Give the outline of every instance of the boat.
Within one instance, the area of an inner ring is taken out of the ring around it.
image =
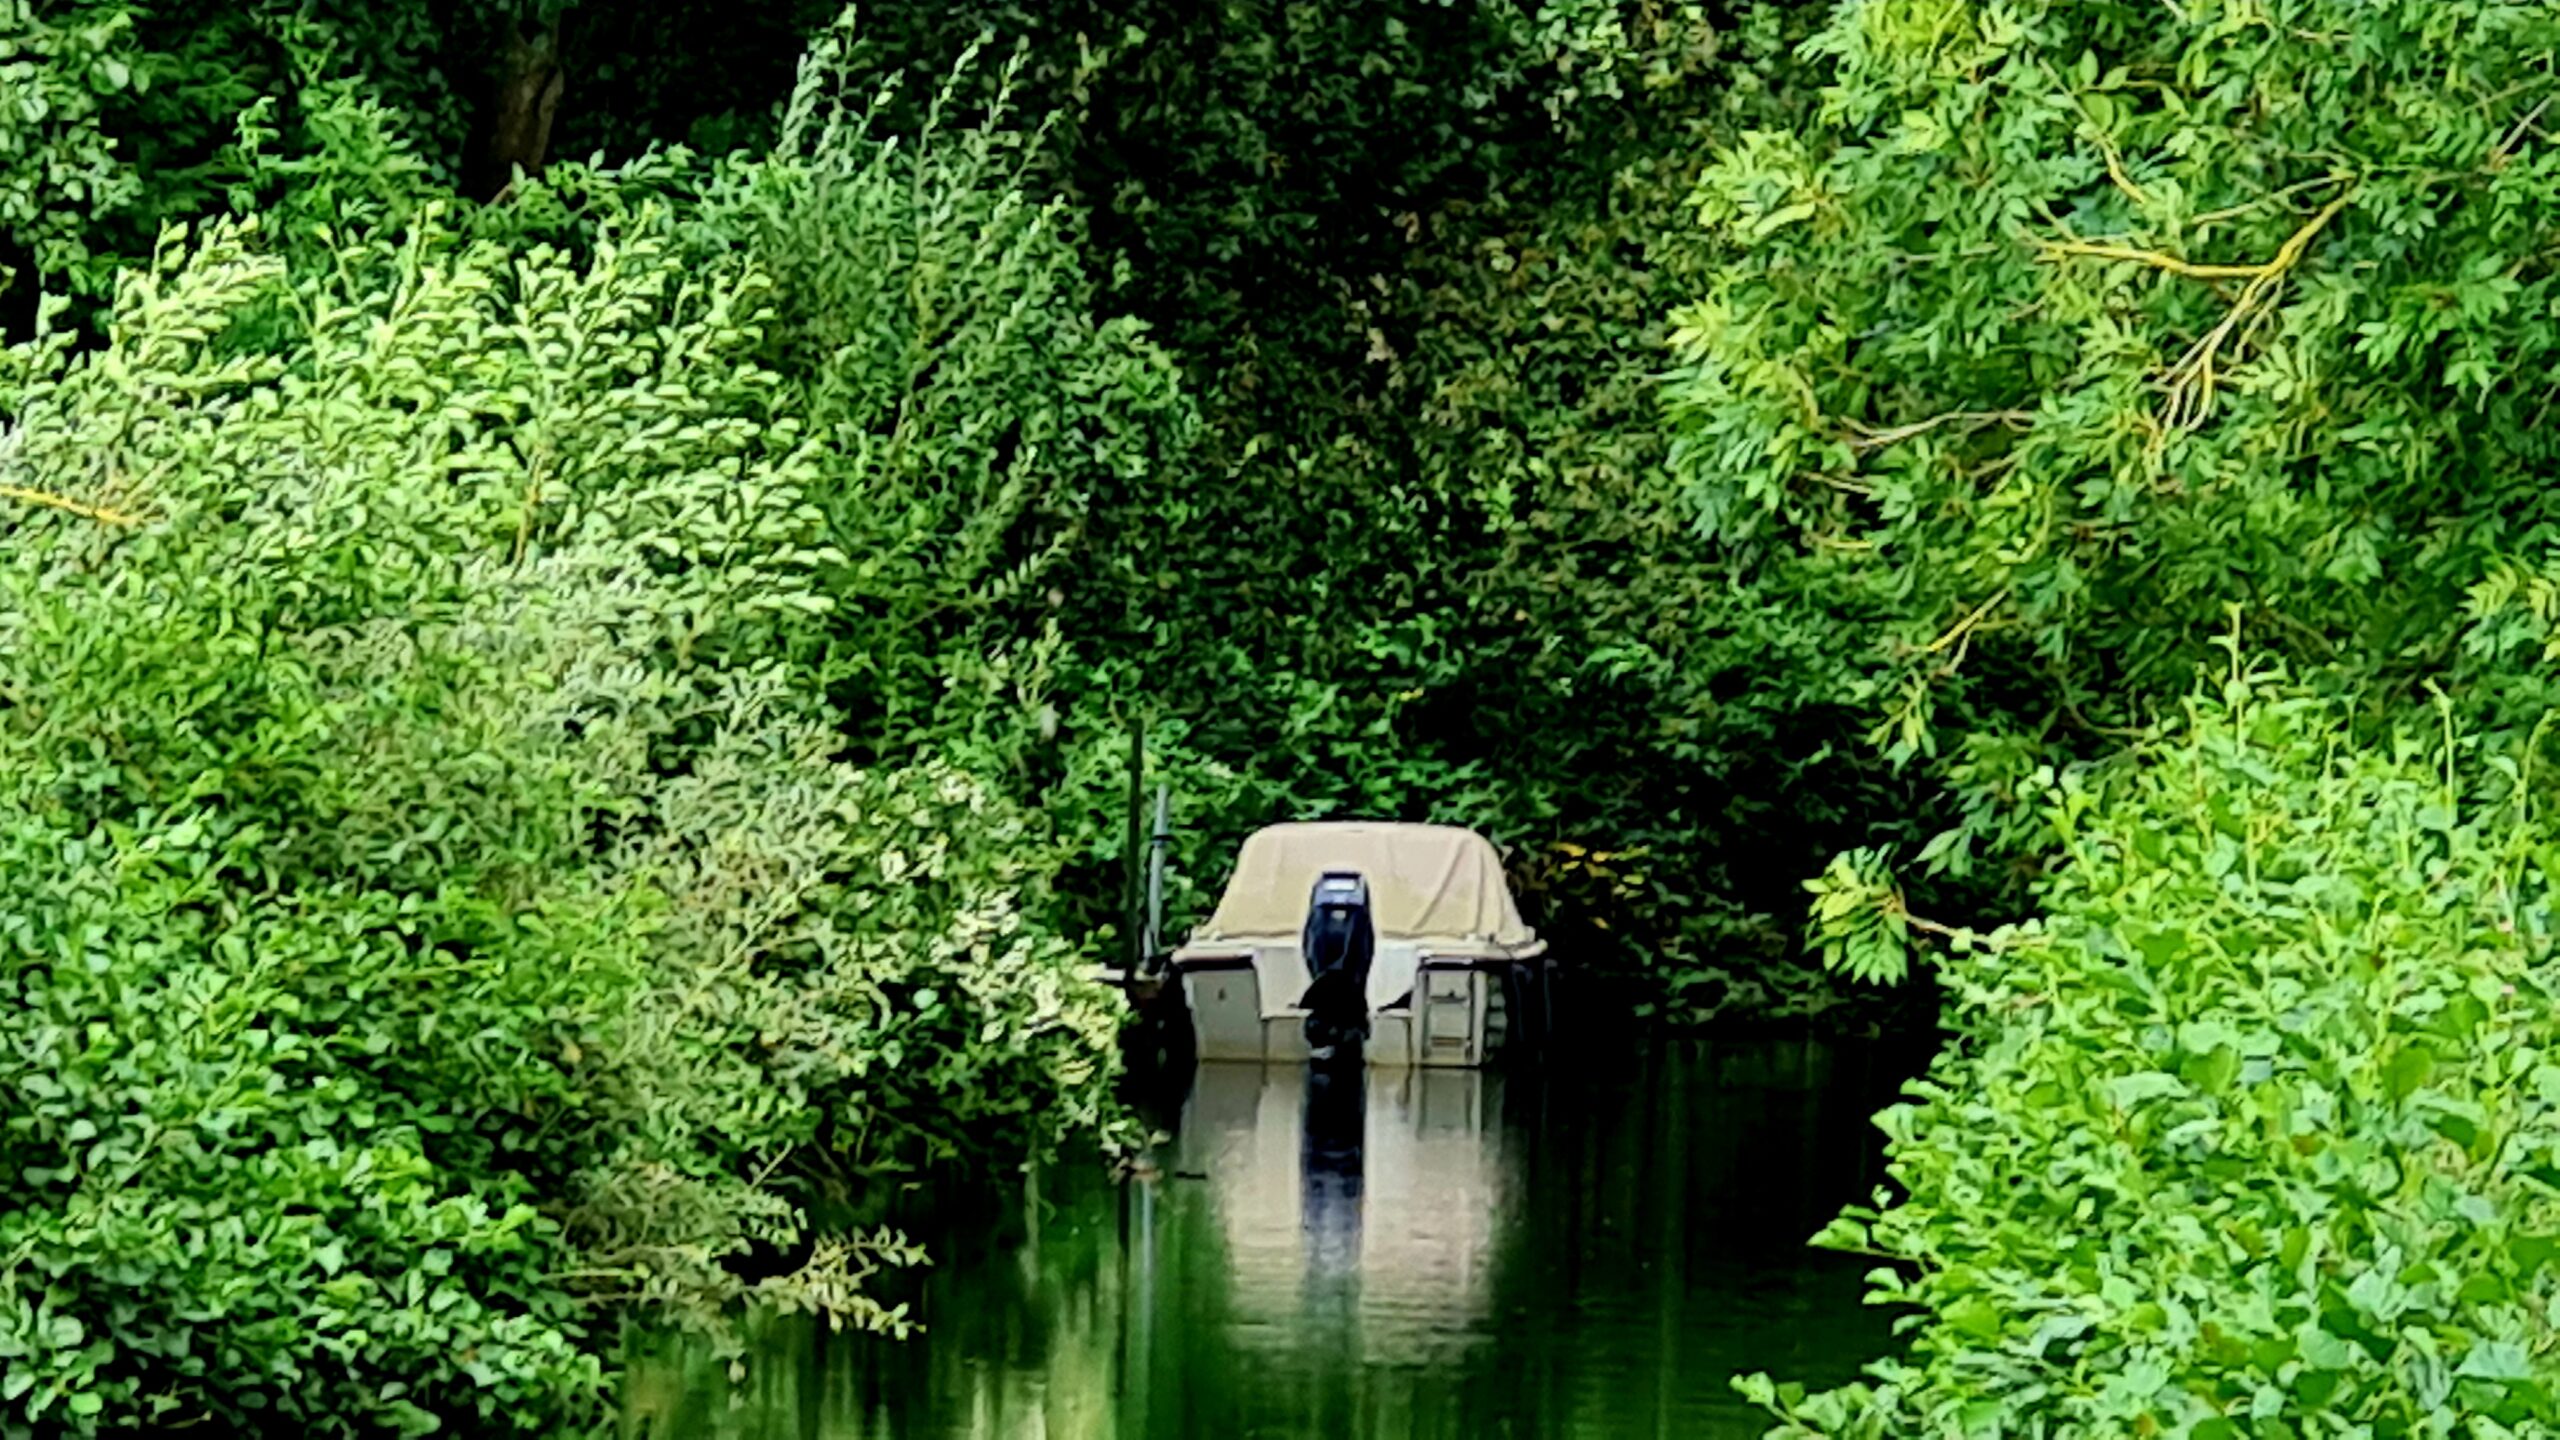
[[[1457,826],[1362,822],[1275,824],[1245,840],[1215,911],[1168,959],[1188,1014],[1196,1058],[1204,1061],[1319,1062],[1353,1059],[1385,1067],[1475,1067],[1543,1039],[1549,987],[1546,944],[1522,919],[1493,844],[1474,831]]]

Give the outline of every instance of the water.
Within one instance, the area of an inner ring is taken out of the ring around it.
[[[1378,1071],[1331,1079],[1296,1067],[1202,1066],[1154,1175],[1122,1186],[1082,1169],[1040,1178],[1004,1220],[950,1226],[918,1298],[927,1333],[904,1342],[825,1334],[803,1323],[773,1326],[737,1386],[707,1356],[663,1355],[635,1367],[626,1385],[625,1435],[635,1440],[730,1440],[734,1437],[1153,1440],[1157,1437],[1759,1437],[1766,1423],[1731,1392],[1731,1374],[1763,1369],[1816,1385],[1840,1382],[1892,1346],[1889,1315],[1860,1304],[1862,1261],[1805,1250],[1802,1239],[1879,1178],[1870,1116],[1911,1068],[1908,1057],[1790,1042],[1677,1047],[1600,1064],[1553,1061],[1545,1075]]]

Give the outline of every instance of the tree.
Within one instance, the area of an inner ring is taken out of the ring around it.
[[[1811,610],[1851,617],[1868,634],[1865,699],[1891,754],[1936,755],[1953,737],[1999,730],[2082,752],[2176,697],[2233,603],[2271,644],[2397,691],[2455,659],[2463,593],[2494,556],[2551,522],[2532,476],[2552,459],[2540,426],[2553,169],[2542,149],[2542,63],[2560,21],[2538,8],[2490,4],[2349,6],[2302,0],[2257,10],[2231,6],[1856,4],[1839,6],[1808,52],[1832,67],[1817,129],[1746,134],[1709,169],[1698,199],[1731,261],[1680,320],[1681,369],[1670,390],[1677,468],[1705,522]]]

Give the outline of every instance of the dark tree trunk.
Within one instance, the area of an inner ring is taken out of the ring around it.
[[[513,21],[495,59],[489,92],[476,119],[464,168],[464,190],[484,201],[499,196],[518,174],[537,175],[543,167],[564,79],[560,58],[559,26],[535,27]]]

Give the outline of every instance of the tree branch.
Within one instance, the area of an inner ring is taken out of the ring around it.
[[[61,511],[102,523],[119,526],[129,526],[141,524],[146,517],[104,506],[87,504],[55,493],[14,485],[0,484],[0,497]]]

